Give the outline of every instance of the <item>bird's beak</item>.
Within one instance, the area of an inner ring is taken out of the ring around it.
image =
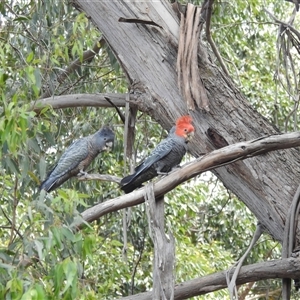
[[[189,141],[194,137],[194,131],[191,131],[191,132],[187,134],[187,136],[186,140]]]
[[[109,151],[113,146],[113,142],[111,141],[109,142],[107,142],[103,148],[103,150],[105,150]]]
[[[107,142],[106,145],[107,147],[112,148],[113,144],[113,142],[111,141],[109,142]]]

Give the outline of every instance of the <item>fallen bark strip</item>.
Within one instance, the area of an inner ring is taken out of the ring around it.
[[[300,259],[288,258],[286,259],[281,259],[268,261],[245,266],[242,267],[238,276],[236,283],[239,285],[251,282],[268,279],[272,279],[288,277],[294,279],[299,278],[300,274]],[[226,278],[226,271],[223,271],[212,274],[187,281],[175,285],[174,296],[174,300],[178,300],[187,299],[196,296],[205,294],[219,290],[227,287]],[[121,298],[118,300],[152,300],[152,291]],[[234,269],[232,271],[233,274]]]
[[[174,275],[175,267],[175,238],[170,230],[166,235],[165,228],[165,209],[164,196],[156,199],[153,192],[153,183],[147,185],[145,194],[146,206],[146,210],[149,227],[149,233],[154,246],[153,265],[153,286],[152,299],[173,300],[174,298],[174,293],[175,279]]]
[[[231,163],[275,150],[284,149],[300,146],[300,132],[294,132],[285,134],[263,137],[250,141],[237,143],[211,152],[191,162],[176,170],[167,176],[163,178],[154,185],[154,191],[155,197],[159,197],[173,189],[178,185],[206,171],[214,169]],[[80,228],[83,224],[83,221],[87,222],[91,222],[98,219],[102,216],[108,213],[139,204],[144,202],[144,188],[142,188],[133,192],[98,204],[86,210],[82,214],[83,220],[76,220],[73,225]]]
[[[73,107],[113,107],[105,98],[105,97],[109,98],[111,102],[115,104],[118,107],[125,107],[126,100],[126,94],[114,93],[105,93],[101,94],[77,94],[56,96],[37,100],[31,103],[31,109],[37,113],[39,113],[44,107],[50,106],[54,109],[68,108]],[[133,95],[130,95],[130,100],[135,100]]]

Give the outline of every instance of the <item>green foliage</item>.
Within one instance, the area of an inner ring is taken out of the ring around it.
[[[72,187],[73,189],[60,189],[52,194],[39,196],[37,188],[41,180],[63,151],[75,139],[93,133],[106,123],[118,124],[118,116],[111,110],[87,108],[56,111],[46,108],[37,115],[31,111],[31,102],[47,92],[58,94],[82,92],[115,91],[115,82],[121,92],[126,89],[121,72],[111,68],[109,55],[105,49],[91,62],[85,64],[56,85],[55,78],[77,58],[82,62],[84,51],[93,47],[100,38],[99,34],[85,17],[65,2],[48,1],[44,3],[33,1],[20,1],[12,7],[4,6],[5,26],[1,28],[0,67],[0,84],[2,108],[0,110],[1,179],[0,188],[1,197],[0,232],[0,299],[97,299],[100,292],[108,293],[109,284],[103,281],[98,285],[96,276],[102,263],[103,254],[99,256],[98,249],[104,238],[95,231],[88,228],[82,232],[75,232],[71,225],[75,218],[79,218],[79,211],[96,202],[118,195],[119,191],[111,188],[111,184],[70,181],[63,187]],[[117,167],[121,158],[110,153],[105,153],[102,158],[95,161],[91,168],[97,171],[120,176],[122,172]],[[121,143],[122,131],[116,126],[117,146]],[[119,255],[119,248],[115,247],[112,255]],[[109,269],[115,268],[115,260]],[[111,240],[120,243],[116,237]],[[102,253],[106,253],[106,249],[102,249]]]
[[[177,241],[176,248],[176,274],[178,282],[220,271],[226,270],[243,255],[249,245],[255,230],[256,220],[247,208],[224,188],[220,182],[213,184],[214,178],[205,174],[200,178],[188,182],[174,190],[167,195],[167,221]],[[268,259],[280,258],[280,251],[278,248],[278,243],[272,240],[266,234],[261,242],[256,245],[244,264],[249,264]],[[200,297],[195,297],[195,299],[228,299],[228,294],[226,289]],[[266,286],[279,287],[275,282],[266,282],[260,285],[266,288],[261,288],[260,292],[267,289]]]
[[[252,105],[262,114],[282,130],[298,130],[299,128],[294,126],[293,119],[290,119],[290,112],[294,106],[294,101],[293,97],[297,97],[297,85],[294,85],[291,91],[287,92],[289,89],[287,81],[293,82],[295,79],[291,67],[286,71],[283,67],[283,62],[284,58],[277,51],[277,47],[281,42],[277,39],[279,27],[267,13],[265,9],[272,12],[279,20],[285,21],[290,18],[294,6],[285,1],[266,1],[255,0],[251,1],[243,1],[225,2],[214,7],[215,8],[212,20],[212,26],[213,36],[222,55],[234,79]],[[295,70],[299,69],[297,53],[293,53],[293,62]],[[294,27],[297,27],[297,19]],[[286,129],[286,121],[289,125]],[[286,73],[288,79],[285,79]]]

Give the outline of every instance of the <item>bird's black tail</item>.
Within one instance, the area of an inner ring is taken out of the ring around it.
[[[39,188],[41,190],[46,190],[44,191],[48,192],[52,191],[53,185],[55,184],[56,180],[56,178],[52,178],[50,177],[49,179],[49,177],[45,179],[41,184]]]
[[[131,174],[133,175],[129,175],[123,178],[120,183],[121,187],[121,188],[126,194],[131,192],[138,187],[134,183],[135,174]]]

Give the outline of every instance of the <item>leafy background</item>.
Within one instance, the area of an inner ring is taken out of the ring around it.
[[[149,237],[148,224],[144,205],[127,209],[127,241],[124,242],[123,211],[107,215],[78,232],[73,232],[70,225],[80,212],[94,204],[122,194],[115,183],[70,180],[55,192],[45,197],[39,193],[38,186],[56,160],[73,140],[93,133],[106,123],[112,125],[116,134],[116,143],[113,152],[106,153],[94,161],[90,169],[96,172],[120,176],[124,176],[123,145],[123,125],[114,109],[92,108],[44,109],[38,114],[32,111],[32,103],[45,95],[59,95],[81,93],[126,93],[128,88],[125,77],[114,56],[106,45],[101,43],[101,34],[83,14],[79,12],[66,1],[40,1],[20,0],[0,3],[0,89],[1,93],[0,122],[0,150],[1,154],[0,187],[0,299],[110,299],[150,290],[152,285],[152,259],[153,245]],[[299,130],[297,122],[298,112],[295,108],[298,81],[291,70],[285,75],[282,60],[276,49],[278,26],[263,9],[268,8],[280,20],[288,20],[294,6],[283,1],[241,0],[215,3],[212,21],[212,34],[225,62],[236,83],[256,109],[283,131]],[[255,230],[256,220],[248,209],[229,192],[208,172],[178,187],[166,196],[166,227],[171,228],[176,240],[176,283],[229,268],[245,251]],[[135,148],[138,160],[146,155],[145,149],[151,149],[167,134],[148,116],[139,112]],[[240,288],[241,299],[279,299],[281,281],[269,280],[246,285]],[[265,234],[245,262],[252,263],[280,257],[280,245]],[[228,299],[228,292],[223,290],[193,299]],[[82,64],[62,80],[57,79],[76,58]],[[90,61],[83,61],[84,50],[92,49],[97,44],[100,52]],[[297,52],[292,49],[295,70],[298,75]]]

